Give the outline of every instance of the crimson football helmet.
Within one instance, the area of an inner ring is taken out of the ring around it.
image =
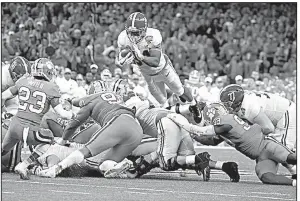
[[[29,75],[31,72],[31,65],[29,61],[23,57],[19,56],[15,56],[11,61],[9,65],[9,72],[13,81],[15,82],[23,76],[23,75],[28,73]]]
[[[245,93],[243,89],[240,85],[235,84],[231,84],[223,88],[220,92],[220,99],[221,101],[230,112],[236,112],[240,110],[244,97],[244,93]]]
[[[147,20],[144,14],[139,12],[134,12],[128,17],[126,22],[125,27],[127,34],[128,37],[130,41],[136,44],[140,42],[146,35],[147,27]]]
[[[213,125],[215,124],[214,120],[220,116],[228,114],[229,112],[225,106],[221,103],[212,103],[210,104],[205,106],[203,110],[203,114],[205,125]]]
[[[42,77],[48,81],[52,81],[55,75],[55,69],[54,65],[49,59],[45,58],[40,58],[36,60],[35,61],[32,68],[33,71],[32,74],[33,77]]]

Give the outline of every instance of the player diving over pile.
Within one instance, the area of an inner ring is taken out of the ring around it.
[[[200,122],[199,116],[200,112],[197,106],[197,103],[188,89],[183,86],[170,60],[167,55],[162,52],[162,37],[159,30],[152,28],[148,28],[147,18],[141,12],[133,12],[128,18],[125,25],[125,30],[122,31],[118,37],[118,41],[119,53],[116,59],[116,64],[122,67],[126,64],[134,64],[138,65],[140,70],[146,81],[150,92],[161,105],[161,107],[167,107],[167,94],[165,86],[166,84],[173,93],[177,94],[183,102],[189,102],[189,105],[182,105],[180,109],[183,112],[192,112],[196,122]]]

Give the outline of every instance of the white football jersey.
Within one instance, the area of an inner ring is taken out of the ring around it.
[[[9,64],[5,64],[7,65],[3,65],[2,68],[2,79],[1,88],[2,92],[4,91],[15,84],[11,77],[10,73],[9,72]]]
[[[148,75],[152,75],[157,73],[161,71],[165,65],[166,64],[166,60],[163,54],[161,46],[162,41],[162,37],[160,31],[156,29],[152,28],[147,28],[146,35],[137,45],[139,50],[143,53],[143,51],[148,50],[152,48],[160,48],[162,53],[160,59],[159,66],[154,68],[155,67],[150,67],[143,63],[140,69],[142,73],[146,73]],[[118,45],[119,49],[125,48],[127,46],[132,46],[132,42],[130,40],[127,35],[126,30],[123,30],[118,37]]]
[[[263,109],[262,110],[268,117],[272,122],[274,126],[276,126],[278,122],[283,116],[288,109],[290,105],[290,101],[289,100],[278,95],[262,92],[245,91],[245,94],[244,99],[242,103],[241,109],[238,113],[238,117],[239,116],[246,119],[250,122],[253,123],[255,118],[259,113],[261,108]]]

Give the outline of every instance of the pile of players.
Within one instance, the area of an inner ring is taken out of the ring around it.
[[[53,81],[55,70],[53,63],[49,59],[41,58],[31,63],[21,57],[15,57],[8,66],[3,66],[2,101],[7,111],[3,115],[2,131],[3,135],[2,152],[2,168],[18,173],[22,179],[29,179],[30,174],[47,177],[78,175],[100,175],[108,178],[113,177],[138,178],[157,167],[165,171],[173,171],[181,168],[195,170],[207,182],[210,178],[210,169],[219,169],[227,173],[231,181],[236,182],[240,180],[237,163],[233,162],[212,161],[208,152],[196,153],[193,144],[193,139],[205,145],[216,145],[225,140],[244,155],[256,161],[255,171],[260,180],[264,183],[290,185],[296,186],[296,104],[277,95],[247,91],[236,85],[229,85],[220,92],[221,103],[197,103],[187,88],[182,85],[167,55],[163,54],[161,46],[162,38],[159,30],[147,27],[147,20],[142,13],[136,12],[128,17],[124,30],[118,37],[119,54],[115,63],[124,68],[133,63],[138,66],[146,81],[151,94],[161,104],[157,109],[147,100],[143,100],[128,89],[126,80],[119,79],[106,81],[95,81],[90,88],[88,96],[78,99],[61,101],[58,87]],[[292,173],[292,179],[281,175],[277,175],[278,163],[283,165]],[[20,163],[20,148],[31,146],[31,155]],[[166,85],[172,93],[172,100],[178,100],[172,103],[168,100]],[[72,112],[72,107],[81,108],[76,114]]]

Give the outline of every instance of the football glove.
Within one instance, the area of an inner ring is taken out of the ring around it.
[[[126,64],[131,64],[133,62],[134,58],[133,54],[130,52],[124,57],[121,56],[121,51],[119,54],[119,58],[121,59],[117,60],[116,59],[116,63],[117,65],[122,67],[123,66]]]

